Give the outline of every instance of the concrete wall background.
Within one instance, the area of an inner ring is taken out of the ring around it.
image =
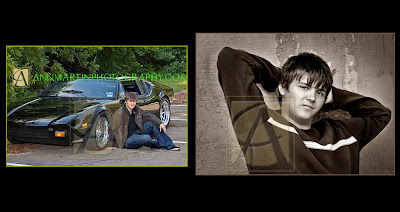
[[[237,143],[221,87],[219,86],[217,72],[217,56],[221,49],[227,46],[244,50],[267,59],[274,65],[281,67],[288,57],[305,51],[314,53],[322,57],[328,64],[333,72],[334,86],[375,98],[392,111],[392,119],[385,129],[360,152],[360,174],[394,174],[395,140],[395,92],[394,33],[381,34],[377,33],[354,33],[294,33],[290,34],[268,33],[201,33],[196,35],[196,174],[212,175],[217,174],[247,174],[244,159],[240,159],[233,167],[228,166],[233,151],[228,150]]]

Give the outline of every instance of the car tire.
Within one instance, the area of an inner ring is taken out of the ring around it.
[[[159,113],[159,118],[166,127],[167,127],[170,121],[171,113],[170,106],[170,102],[167,97],[163,97],[160,102]]]
[[[90,150],[94,150],[98,151],[103,149],[108,145],[109,139],[109,129],[110,125],[104,111],[99,113],[96,117],[95,121],[92,123],[94,123],[88,133],[85,137],[83,143],[86,149]]]

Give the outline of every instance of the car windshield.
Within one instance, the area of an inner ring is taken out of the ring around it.
[[[67,97],[102,98],[114,98],[116,95],[116,85],[115,81],[111,80],[99,79],[78,79],[74,81],[59,81],[55,82],[41,92],[39,96],[50,96]]]

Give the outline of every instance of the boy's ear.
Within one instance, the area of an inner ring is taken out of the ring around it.
[[[281,84],[280,82],[278,86],[279,93],[283,96],[285,95],[285,90]]]

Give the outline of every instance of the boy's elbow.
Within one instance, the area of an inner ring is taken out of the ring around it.
[[[217,65],[219,68],[219,69],[224,66],[228,63],[232,61],[234,56],[234,50],[232,48],[228,47],[225,47],[219,52],[217,60]]]
[[[377,119],[379,123],[377,126],[377,128],[380,128],[382,130],[388,125],[391,119],[391,110],[389,108],[383,107],[382,106],[382,110],[379,116],[377,118],[379,119]]]
[[[219,75],[220,80],[222,78],[229,77],[236,73],[233,73],[238,70],[237,67],[241,65],[241,56],[240,51],[233,49],[229,47],[224,47],[220,52],[218,55],[217,63],[217,67]]]
[[[391,110],[390,109],[385,107],[385,115],[386,113],[385,118],[385,126],[390,122],[391,118]]]
[[[224,47],[220,52],[218,56],[218,61],[229,59],[230,57],[234,55],[235,51],[235,50],[229,47]]]

